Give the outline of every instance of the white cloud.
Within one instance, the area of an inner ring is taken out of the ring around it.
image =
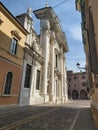
[[[68,32],[67,36],[72,39],[78,41],[82,41],[82,37],[81,26],[79,25],[75,25],[77,24],[71,26],[67,26],[66,25],[65,30],[69,31]]]
[[[71,34],[73,39],[76,40],[81,41],[82,39],[81,26],[75,25],[70,28],[69,29],[69,30]]]

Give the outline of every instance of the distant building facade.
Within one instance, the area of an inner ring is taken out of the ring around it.
[[[81,11],[82,25],[82,35],[84,48],[86,56],[87,72],[89,80],[90,93],[89,94],[91,101],[91,107],[94,117],[97,127],[98,127],[98,19],[97,15],[98,11],[98,0],[76,0],[76,8],[80,13]]]
[[[23,50],[25,45],[26,37],[28,33],[21,25],[13,16],[4,6],[0,1],[0,105],[18,105],[20,92],[21,80],[22,76],[23,58],[24,54],[24,50]]]
[[[75,73],[72,71],[67,71],[67,76],[68,80],[67,78],[68,84],[68,95],[69,99],[88,99],[88,94],[89,90],[88,85],[88,81],[87,77],[86,72],[75,72]]]

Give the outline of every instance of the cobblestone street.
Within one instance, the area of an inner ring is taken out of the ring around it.
[[[76,100],[78,101],[70,101],[66,104],[62,105],[54,105],[48,104],[25,107],[17,108],[12,108],[6,109],[0,108],[0,129],[3,130],[96,130],[91,113],[89,107],[89,101],[83,101]]]

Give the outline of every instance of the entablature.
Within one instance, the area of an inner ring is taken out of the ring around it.
[[[30,47],[25,47],[24,49],[25,53],[28,53],[31,57],[36,59],[36,60],[42,64],[44,63],[44,59],[37,51],[32,48],[27,44],[26,45]]]

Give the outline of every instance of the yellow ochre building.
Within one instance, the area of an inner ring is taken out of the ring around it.
[[[19,23],[14,17],[6,8],[0,1],[0,105],[16,105],[18,104],[20,88],[21,84],[22,69],[23,63],[24,50],[23,49],[25,44],[27,32]]]

